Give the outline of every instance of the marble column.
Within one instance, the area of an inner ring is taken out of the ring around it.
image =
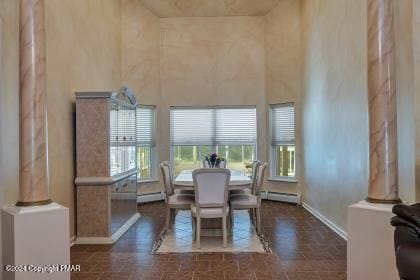
[[[398,192],[398,166],[397,133],[396,90],[395,63],[394,15],[393,0],[368,0],[368,89],[369,123],[370,170],[369,187],[367,201],[375,203],[400,203]]]
[[[22,206],[43,205],[51,203],[49,196],[48,175],[47,132],[46,84],[46,76],[45,39],[44,0],[20,0],[20,24],[19,28],[20,34],[20,105],[19,109],[20,125],[20,139],[19,143],[20,153],[20,183],[19,198],[16,206]]]

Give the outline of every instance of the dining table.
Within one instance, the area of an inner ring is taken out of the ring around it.
[[[231,171],[231,175],[229,185],[229,190],[234,190],[249,189],[252,182],[250,178],[241,172],[237,171]],[[194,190],[194,186],[192,174],[194,170],[182,170],[179,174],[174,181],[174,188],[184,190]]]

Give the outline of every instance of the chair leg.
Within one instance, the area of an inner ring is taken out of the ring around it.
[[[196,236],[197,248],[200,249],[201,247],[200,241],[201,233],[201,219],[198,215],[197,217],[197,222],[196,227],[197,225],[196,233],[197,231]]]
[[[191,214],[192,227],[193,239],[194,241],[196,238],[196,224],[195,217]]]
[[[223,235],[223,248],[226,248],[227,246],[227,230],[226,226],[227,220],[226,222],[227,218],[226,215],[223,215],[222,219]]]
[[[170,229],[171,221],[171,217],[172,213],[171,208],[168,207],[167,209],[166,222],[166,227],[168,231]]]
[[[257,231],[258,234],[261,234],[261,222],[260,209],[258,208],[255,209],[256,212]]]
[[[255,224],[254,219],[253,213],[253,209],[249,209],[248,212],[250,219],[251,223],[254,224]]]
[[[174,225],[175,223],[176,216],[177,212],[177,209],[173,209],[172,211],[171,220],[171,224]]]
[[[231,220],[231,226],[233,230],[234,226],[234,210],[232,207],[230,210],[231,212],[231,216],[230,214],[231,218],[230,217]]]

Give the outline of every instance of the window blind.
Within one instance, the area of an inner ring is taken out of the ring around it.
[[[171,108],[171,137],[172,145],[197,145],[206,146],[243,144],[246,145],[252,145],[256,143],[256,108],[205,108],[201,109],[193,108]]]
[[[272,138],[272,145],[283,145],[294,144],[295,140],[295,109],[293,103],[288,103],[286,104],[281,104],[271,105],[271,120],[272,134],[271,132]]]
[[[149,106],[139,105],[136,110],[137,130],[136,135],[137,141],[137,145],[141,146],[142,145],[148,145],[153,146],[155,145],[154,136],[155,116],[154,114],[155,110],[155,106]]]
[[[242,109],[215,109],[215,141],[217,145],[222,144],[226,145],[243,144],[243,145],[247,144],[252,145],[256,143],[256,108],[246,108]]]

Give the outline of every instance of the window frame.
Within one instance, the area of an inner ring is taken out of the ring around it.
[[[211,147],[211,153],[218,153],[218,146],[237,146],[241,145],[246,146],[253,146],[253,155],[254,159],[258,158],[258,122],[257,105],[230,105],[228,106],[170,106],[170,112],[175,109],[175,110],[184,109],[192,109],[190,110],[199,109],[207,109],[211,110],[224,109],[255,109],[255,143],[251,144],[248,143],[244,144],[228,144],[218,143],[215,141],[210,145],[195,144],[187,145],[173,145],[173,134],[172,119],[169,120],[170,124],[170,162],[174,165],[174,147],[179,146],[196,146],[198,147],[203,146],[207,146]],[[170,116],[171,119],[171,113]],[[229,167],[229,161],[228,164]]]
[[[157,176],[157,154],[155,138],[156,136],[156,106],[152,105],[138,104],[136,109],[150,109],[152,112],[152,130],[151,128],[152,137],[153,141],[147,145],[142,145],[137,142],[136,145],[136,162],[139,172],[137,176],[137,182],[139,183],[143,183],[147,182],[156,181],[158,177]],[[142,178],[139,177],[140,172],[140,168],[139,164],[137,160],[138,152],[139,147],[150,147],[150,177]],[[137,122],[137,117],[136,120]]]
[[[296,171],[297,170],[296,159],[297,150],[296,143],[296,106],[295,102],[287,102],[283,103],[276,103],[268,105],[270,106],[268,115],[269,123],[269,146],[270,168],[270,175],[268,180],[276,181],[293,182],[297,182]],[[293,143],[289,142],[280,144],[273,144],[273,134],[274,130],[273,115],[273,109],[281,107],[293,107],[294,113],[294,123],[293,127],[294,131],[294,138]],[[295,168],[294,176],[280,176],[276,175],[276,171],[278,166],[277,155],[276,151],[278,146],[293,146],[295,150],[294,160],[294,164]]]

